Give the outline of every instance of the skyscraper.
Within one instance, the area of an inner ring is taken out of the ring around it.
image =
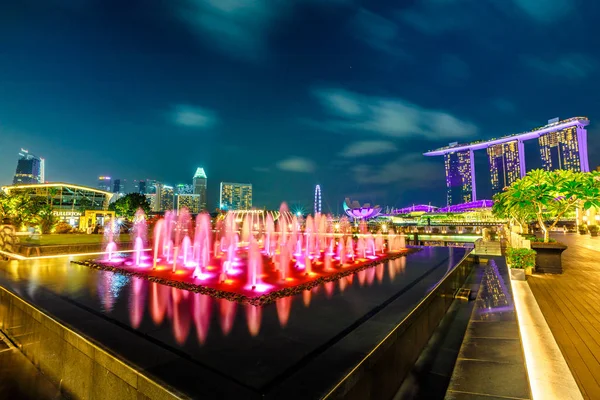
[[[171,186],[159,184],[156,187],[157,202],[160,208],[159,211],[173,210],[174,206],[174,194],[175,196],[174,188]]]
[[[113,192],[112,180],[110,176],[99,176],[98,179],[97,185],[97,189],[102,190],[108,192]]]
[[[127,180],[123,179],[114,179],[113,181],[113,185],[112,192],[114,193],[123,194],[128,193],[127,189]]]
[[[587,150],[586,141],[586,130],[577,126],[572,126],[567,128],[542,135],[539,137],[540,153],[542,164],[542,168],[549,171],[558,169],[588,172],[590,167],[587,163],[587,154],[582,154]]]
[[[13,180],[13,184],[21,184],[44,183],[45,179],[45,160],[29,153],[28,150],[22,149],[21,150],[17,164],[15,175]]]
[[[220,187],[220,210],[246,210],[252,208],[252,184],[221,182]]]
[[[207,185],[207,177],[205,172],[203,168],[197,168],[196,172],[193,178],[193,194],[200,195],[200,199],[201,209],[206,209],[207,201],[206,193]]]
[[[197,194],[185,194],[179,193],[175,196],[176,202],[175,206],[178,211],[184,207],[188,209],[190,213],[195,214],[200,213],[202,210],[200,202],[201,196]]]
[[[487,148],[487,153],[489,158],[490,176],[493,194],[500,192],[505,187],[509,186],[515,181],[523,176],[521,160],[525,159],[521,156],[523,152],[523,142],[516,140],[514,141],[493,145]]]
[[[555,170],[559,169],[586,172],[590,172],[587,147],[587,133],[586,128],[590,122],[587,117],[575,117],[564,120],[555,117],[545,125],[525,132],[503,136],[499,138],[488,140],[480,140],[470,143],[459,144],[455,142],[447,146],[426,152],[425,156],[444,156],[445,162],[446,182],[448,190],[448,205],[477,200],[473,151],[487,149],[491,173],[490,178],[493,189],[496,193],[526,174],[526,157],[524,149],[524,141],[536,139],[539,143],[542,166],[545,170]]]
[[[475,177],[474,172],[474,155],[472,150],[451,152],[444,154],[447,190],[447,205],[459,204],[469,202],[476,200],[476,194],[474,182]]]

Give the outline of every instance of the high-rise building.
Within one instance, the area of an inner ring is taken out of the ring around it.
[[[156,184],[156,191],[157,203],[160,207],[158,211],[165,211],[174,209],[174,197],[175,195],[174,188],[171,186],[160,184]]]
[[[472,150],[451,152],[444,154],[447,191],[447,205],[459,204],[469,202],[476,200],[476,194],[474,182],[475,177],[474,170],[474,155]]]
[[[207,196],[206,192],[207,188],[207,177],[205,172],[203,168],[197,168],[193,178],[193,194],[201,195],[200,196],[201,209],[206,209],[207,201]]]
[[[127,184],[127,180],[123,179],[114,179],[112,183],[113,183],[113,188],[112,192],[114,193],[123,194],[128,193],[127,188],[128,190]]]
[[[574,117],[565,120],[553,119],[548,121],[546,125],[522,133],[507,135],[499,138],[488,140],[479,140],[471,143],[459,144],[455,142],[447,146],[423,153],[427,156],[444,156],[445,161],[446,181],[448,189],[448,205],[476,200],[476,185],[474,171],[474,162],[473,151],[487,149],[491,173],[490,177],[494,193],[526,174],[524,141],[537,139],[539,143],[542,166],[545,170],[555,170],[559,169],[586,172],[590,172],[587,148],[587,133],[586,128],[589,124],[589,119],[585,117]]]
[[[45,183],[45,160],[29,153],[28,150],[21,149],[18,160],[15,175],[13,180],[13,184],[20,184]]]
[[[192,185],[184,184],[178,184],[176,188],[177,192],[177,194],[194,194],[194,188]]]
[[[586,130],[578,126],[572,126],[561,130],[550,132],[539,137],[540,153],[542,164],[542,168],[549,171],[558,169],[588,172],[590,167],[587,163],[587,154],[583,155],[582,152],[587,151],[586,140]]]
[[[492,190],[494,194],[502,191],[504,187],[507,187],[524,175],[524,166],[521,165],[521,161],[525,159],[520,156],[523,152],[523,142],[516,140],[514,141],[493,145],[487,148],[487,152],[489,160],[490,172],[490,177],[492,186]]]
[[[198,214],[202,211],[201,204],[201,196],[197,194],[184,194],[178,193],[175,197],[176,208],[179,212],[179,210],[184,207],[188,209],[190,213],[194,214]]]
[[[97,185],[97,189],[102,190],[108,192],[113,192],[112,181],[111,177],[109,176],[99,176],[98,179]]]
[[[246,210],[252,208],[252,184],[239,183],[221,182],[220,187],[220,209],[225,210]]]

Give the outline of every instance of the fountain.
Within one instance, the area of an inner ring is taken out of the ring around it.
[[[136,276],[160,279],[161,283],[177,285],[187,290],[210,294],[243,302],[255,302],[274,301],[259,296],[269,292],[278,292],[284,297],[321,283],[333,281],[375,265],[383,259],[404,254],[399,236],[391,229],[385,233],[379,231],[374,237],[363,220],[354,229],[347,219],[343,218],[334,226],[329,216],[321,214],[313,216],[309,215],[303,220],[290,215],[284,202],[278,215],[269,213],[262,219],[255,211],[244,214],[243,223],[239,226],[232,212],[215,221],[214,232],[209,214],[201,213],[193,221],[188,210],[182,209],[177,213],[169,210],[154,226],[152,242],[152,261],[145,262],[144,250],[147,239],[147,228],[144,214],[141,210],[136,213],[133,232],[134,244],[130,260],[116,259],[117,245],[114,239],[116,221],[110,221],[106,230],[107,254],[105,261]],[[371,277],[370,272],[359,277],[359,282]]]

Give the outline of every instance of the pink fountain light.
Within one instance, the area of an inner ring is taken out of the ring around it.
[[[389,229],[389,233],[378,232],[375,237],[368,231],[366,223],[360,223],[358,232],[354,232],[348,220],[344,219],[335,224],[330,216],[319,214],[298,219],[287,212],[287,206],[283,203],[279,214],[269,212],[263,219],[256,212],[238,220],[230,213],[212,223],[209,215],[205,213],[197,215],[194,223],[188,210],[182,209],[179,213],[169,212],[154,225],[151,251],[144,256],[146,239],[145,217],[141,215],[137,217],[139,225],[134,231],[134,250],[129,259],[117,258],[117,244],[112,240],[106,246],[107,255],[100,261],[88,262],[84,265],[120,271],[136,276],[149,278],[153,281],[191,291],[251,304],[263,304],[316,287],[324,283],[350,278],[353,274],[371,268],[385,260],[406,254],[404,237]],[[358,281],[364,281],[366,275],[371,280],[371,274],[360,273]],[[114,238],[114,229],[110,229],[107,239]]]

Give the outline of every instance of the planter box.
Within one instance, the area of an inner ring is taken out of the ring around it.
[[[536,272],[545,273],[551,273],[558,274],[563,273],[561,256],[563,251],[567,249],[567,246],[561,243],[539,243],[535,242],[531,244],[531,248],[536,251]]]
[[[526,279],[525,271],[524,269],[520,269],[510,268],[511,280],[521,281],[525,281]]]

